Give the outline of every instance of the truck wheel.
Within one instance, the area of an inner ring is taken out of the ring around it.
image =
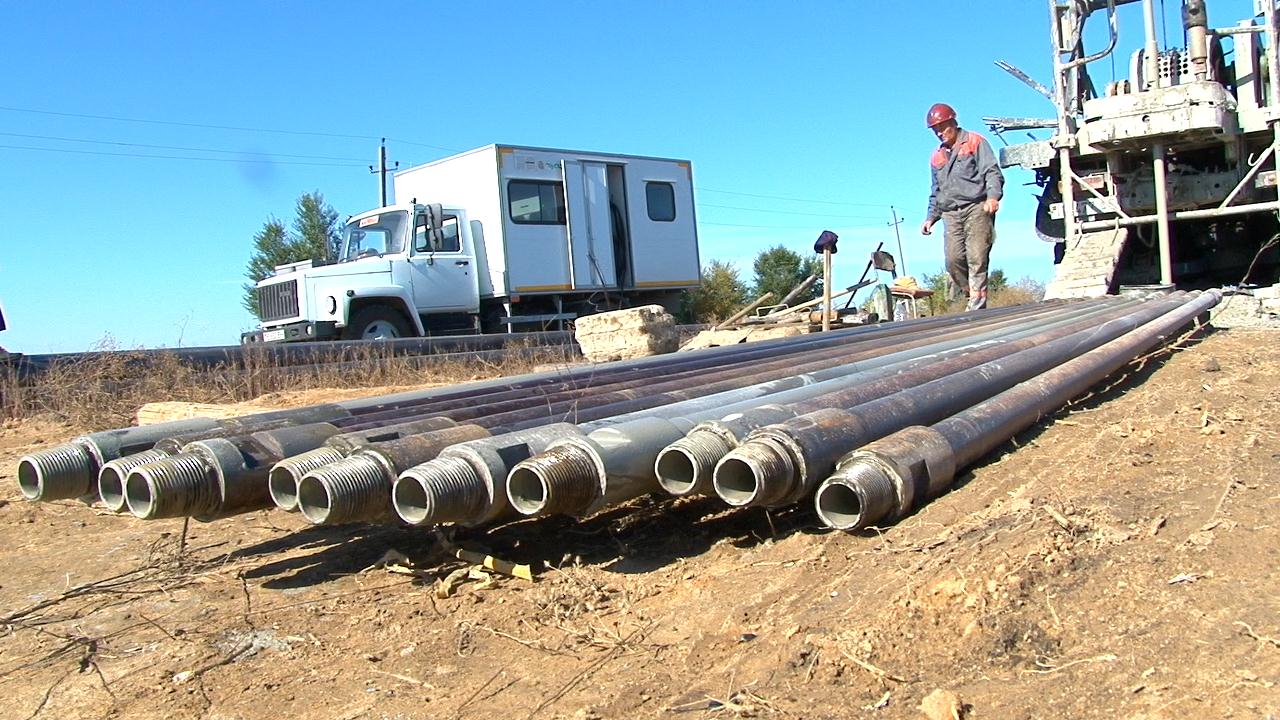
[[[372,305],[357,311],[343,331],[343,340],[372,340],[411,337],[416,334],[400,312],[383,305]]]

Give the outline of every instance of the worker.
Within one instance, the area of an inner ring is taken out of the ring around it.
[[[991,146],[981,135],[961,128],[957,122],[955,109],[944,103],[936,103],[927,112],[926,123],[941,143],[930,159],[932,180],[926,218],[921,227],[921,235],[930,235],[934,224],[940,219],[944,222],[944,248],[946,267],[954,288],[968,297],[967,310],[986,308],[989,258],[994,238],[994,219],[1002,198],[1003,178]]]

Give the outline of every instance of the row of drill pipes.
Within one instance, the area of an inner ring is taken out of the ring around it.
[[[850,530],[898,518],[948,486],[957,472],[1187,325],[1218,302],[1221,294],[1210,292],[1018,306],[507,378],[219,420],[201,418],[93,433],[19,459],[18,481],[28,500],[93,499],[142,519],[191,517],[207,521],[273,506],[300,511],[313,524],[399,520],[412,525],[485,525],[523,516],[562,514],[580,516],[649,493],[717,496],[732,506],[782,507],[812,498],[825,525]]]

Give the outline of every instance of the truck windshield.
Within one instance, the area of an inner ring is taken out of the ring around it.
[[[403,252],[408,224],[408,213],[404,211],[388,211],[348,223],[344,230],[343,247],[341,261],[348,262],[362,257],[377,256]]]

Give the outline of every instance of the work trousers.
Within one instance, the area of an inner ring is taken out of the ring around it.
[[[994,217],[983,211],[981,201],[958,209],[942,212],[944,226],[944,247],[946,267],[955,289],[968,297],[968,310],[985,308],[987,303],[987,285],[990,252],[994,241]]]

